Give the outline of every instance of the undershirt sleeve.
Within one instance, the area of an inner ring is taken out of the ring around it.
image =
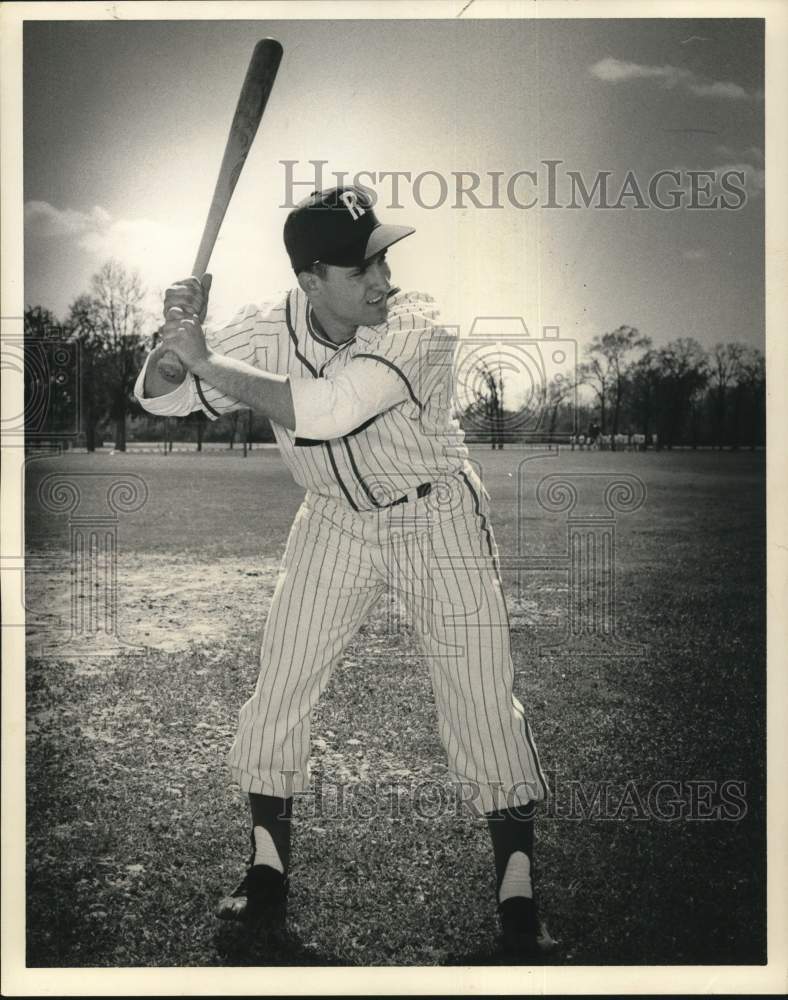
[[[356,358],[334,377],[311,379],[291,377],[289,381],[293,400],[297,436],[319,440],[331,440],[346,435],[374,416],[407,399],[409,395],[407,386],[397,372],[371,359]]]

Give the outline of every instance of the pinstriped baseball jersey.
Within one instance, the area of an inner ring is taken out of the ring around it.
[[[457,420],[452,415],[452,369],[455,338],[436,323],[437,315],[432,298],[418,293],[399,293],[390,299],[388,321],[376,328],[360,327],[352,340],[338,346],[319,333],[307,298],[299,287],[271,306],[241,309],[229,325],[210,338],[212,349],[273,373],[309,380],[332,377],[352,363],[369,365],[369,380],[377,380],[376,396],[383,381],[395,403],[340,438],[327,441],[306,438],[277,425],[272,425],[282,455],[296,481],[306,489],[344,501],[354,510],[372,510],[387,504],[435,475],[457,473],[468,456]],[[196,398],[204,411],[213,418],[238,407],[237,401],[195,379]]]
[[[212,349],[270,372],[289,376],[296,419],[295,432],[272,424],[283,458],[307,495],[292,527],[264,634],[258,687],[240,711],[238,731],[227,761],[242,790],[285,797],[309,787],[310,715],[338,660],[384,590],[394,591],[409,613],[430,670],[440,729],[451,774],[471,809],[484,812],[546,797],[546,783],[523,707],[514,695],[508,619],[485,490],[469,463],[462,432],[452,413],[454,337],[438,324],[433,299],[415,292],[391,298],[387,321],[375,328],[359,327],[351,340],[337,346],[321,334],[305,294],[298,287],[270,306],[243,308],[230,324],[209,339]],[[243,405],[191,375],[172,393],[153,399],[143,398],[144,368],[135,389],[142,405],[155,414],[184,415],[201,408],[213,418]],[[334,403],[346,412],[341,421],[331,410]],[[345,428],[331,437],[324,428]]]

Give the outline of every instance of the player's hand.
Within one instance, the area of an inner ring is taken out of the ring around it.
[[[207,313],[208,301],[212,279],[212,275],[206,273],[200,282],[195,276],[176,282],[166,290],[164,300],[164,314],[165,320],[176,318],[196,318],[200,324],[204,322]]]
[[[207,345],[201,323],[196,317],[174,315],[180,310],[174,309],[160,331],[162,340],[162,345],[165,349],[173,351],[180,359],[185,367],[190,370],[198,366],[209,357],[210,351]]]

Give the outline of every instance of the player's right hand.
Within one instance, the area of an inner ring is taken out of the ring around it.
[[[166,290],[164,298],[164,316],[166,320],[176,318],[195,318],[201,323],[205,320],[212,278],[212,274],[205,274],[201,281],[194,276],[176,282]]]

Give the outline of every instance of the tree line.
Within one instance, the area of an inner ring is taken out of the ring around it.
[[[590,428],[612,438],[611,446],[615,448],[615,435],[643,435],[647,443],[656,440],[658,449],[677,447],[753,448],[765,446],[766,414],[766,372],[763,352],[743,342],[720,342],[708,350],[692,337],[678,337],[659,347],[633,326],[622,325],[613,331],[595,336],[585,348],[575,370],[556,373],[537,386],[532,399],[519,410],[503,411],[500,402],[503,397],[503,380],[484,375],[474,401],[466,410],[469,425],[476,431],[479,416],[494,412],[488,432],[474,435],[496,446],[496,439],[554,441],[575,434],[587,434]]]
[[[89,290],[75,298],[62,322],[42,306],[26,307],[24,317],[25,429],[30,442],[59,438],[64,447],[70,438],[92,452],[110,438],[116,451],[125,451],[128,440],[158,441],[171,446],[173,434],[193,440],[199,450],[204,441],[225,441],[231,448],[236,441],[273,441],[270,423],[263,417],[246,412],[229,413],[213,423],[200,411],[186,418],[156,418],[138,404],[133,392],[137,376],[156,339],[159,320],[145,309],[146,291],[138,275],[110,259],[91,278]],[[65,374],[61,365],[52,364],[52,355],[64,344],[77,348],[68,357],[73,370]],[[43,398],[47,401],[43,414],[33,401]],[[78,435],[73,434],[78,419]]]
[[[506,410],[503,379],[484,362],[476,398],[459,415],[469,437],[501,448],[504,440],[531,439],[554,440],[584,432],[594,422],[603,435],[642,434],[650,442],[655,434],[659,447],[757,447],[765,445],[766,378],[764,353],[744,342],[720,343],[708,350],[692,337],[679,337],[659,347],[634,327],[625,325],[596,337],[585,347],[575,371],[556,372],[537,387],[532,399],[519,410]],[[79,415],[79,442],[92,452],[110,434],[116,450],[125,451],[127,440],[171,441],[173,421],[153,417],[140,407],[133,395],[134,382],[155,339],[158,321],[144,309],[146,291],[138,275],[110,259],[91,278],[89,290],[74,299],[63,322],[41,306],[27,307],[24,316],[26,431],[32,441],[73,434],[75,414]],[[272,441],[270,422],[247,411],[208,421],[201,412],[177,421],[179,439],[191,438],[199,449],[204,441]],[[48,362],[48,355],[64,343],[76,348],[70,356],[71,376]],[[47,403],[43,409],[31,403],[43,397]]]

